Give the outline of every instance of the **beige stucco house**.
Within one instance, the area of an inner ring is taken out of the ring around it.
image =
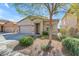
[[[71,13],[66,13],[63,18],[62,21],[62,27],[65,28],[71,27],[76,28],[78,28],[78,21],[76,20],[78,20],[76,15]]]
[[[0,23],[0,32],[9,32],[10,33],[17,32],[18,27],[16,23],[14,22],[9,21],[5,20],[2,20],[1,18]]]
[[[0,32],[4,32],[15,33],[22,33],[35,34],[42,34],[43,31],[48,31],[49,29],[49,21],[47,17],[39,16],[29,16],[27,17],[26,17],[18,22],[17,23],[9,21],[4,20],[0,20]],[[53,28],[52,32],[57,32],[57,25],[59,21],[58,20],[54,20],[53,23]]]
[[[47,31],[49,27],[49,21],[47,17],[39,16],[29,16],[23,19],[17,23],[19,27],[19,31],[17,32],[21,33],[25,33],[38,34],[42,34],[43,31]],[[57,28],[58,20],[54,20],[53,23],[53,28],[52,32],[57,32]]]

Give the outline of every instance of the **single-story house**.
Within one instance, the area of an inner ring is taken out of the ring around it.
[[[25,33],[36,34],[42,34],[43,31],[48,31],[49,27],[49,21],[47,17],[39,16],[30,16],[26,17],[17,23],[19,27],[19,31],[17,32],[21,33]],[[55,19],[53,22],[53,28],[52,32],[57,32],[57,25],[59,21],[60,20]]]
[[[13,32],[22,33],[35,34],[42,34],[43,31],[48,31],[49,29],[49,21],[47,17],[41,16],[30,16],[26,17],[18,22],[17,23],[9,21],[4,20],[0,20],[0,32],[4,32],[15,33]],[[59,21],[58,19],[54,19],[53,22],[53,30],[51,31],[56,33],[57,31],[57,25]]]
[[[14,22],[9,21],[1,19],[0,22],[0,32],[9,32],[10,33],[17,32],[18,27],[16,23]]]

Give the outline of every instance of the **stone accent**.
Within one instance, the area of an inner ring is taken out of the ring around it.
[[[13,51],[13,50],[9,48],[7,49],[0,49],[0,56],[24,56],[24,54],[17,51]]]

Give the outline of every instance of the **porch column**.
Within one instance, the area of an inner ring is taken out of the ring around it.
[[[41,21],[40,26],[40,34],[42,34],[44,25],[43,26],[43,21]]]

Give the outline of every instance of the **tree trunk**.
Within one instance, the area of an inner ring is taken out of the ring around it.
[[[52,15],[50,15],[50,21],[49,19],[50,24],[49,22],[50,28],[49,35],[49,39],[51,42],[52,38],[52,28],[53,30],[52,21]]]
[[[48,48],[50,50],[54,47],[51,46],[52,40],[52,15],[50,15],[50,17],[49,24],[50,26],[49,30],[50,28],[49,33],[49,37]]]
[[[53,47],[51,46],[52,40],[52,15],[50,15],[50,18],[49,23],[50,27],[49,30],[50,28],[49,33],[49,40],[48,45],[49,49]]]

